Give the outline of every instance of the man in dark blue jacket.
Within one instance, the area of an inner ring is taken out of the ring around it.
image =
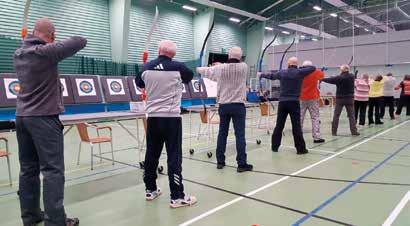
[[[156,182],[157,176],[156,172],[163,147],[165,143],[167,153],[168,173],[171,196],[170,207],[175,208],[191,206],[197,202],[196,197],[185,195],[184,190],[182,172],[182,122],[180,113],[180,107],[183,88],[183,83],[189,83],[193,77],[193,72],[182,63],[171,60],[176,54],[176,44],[168,40],[160,41],[159,48],[159,57],[156,59],[147,63],[144,67],[141,75],[136,77],[136,85],[141,88],[145,88],[147,96],[145,109],[148,117],[147,122],[147,146],[146,150],[144,180],[146,187],[146,200],[151,201],[161,195],[161,190],[157,186]]]
[[[63,128],[58,115],[64,111],[62,95],[62,89],[58,73],[58,63],[78,52],[86,46],[87,40],[81,37],[72,37],[55,43],[55,29],[51,21],[47,19],[38,19],[36,23],[32,34],[24,39],[22,47],[17,50],[14,55],[14,66],[21,88],[17,98],[16,117],[16,132],[19,149],[20,172],[19,185],[19,194],[22,220],[24,226],[35,225],[43,220],[43,215],[40,208],[40,170],[44,177],[43,182],[43,200],[45,211],[45,226],[72,226],[80,224],[78,219],[67,219],[63,203],[64,197],[64,143]]]
[[[337,133],[339,122],[339,120],[343,107],[345,107],[347,112],[351,133],[354,137],[360,135],[357,130],[354,109],[354,90],[355,76],[349,72],[350,68],[349,65],[344,65],[340,66],[341,74],[338,76],[331,77],[323,79],[322,82],[336,85],[337,89],[336,94],[336,104],[333,117],[332,124],[332,135],[337,137]]]
[[[284,129],[287,116],[290,115],[295,147],[299,155],[308,153],[302,132],[300,120],[300,105],[299,98],[304,77],[312,73],[316,68],[312,66],[302,67],[304,68],[298,68],[298,59],[295,57],[291,57],[288,61],[288,69],[275,72],[259,74],[260,78],[264,78],[272,80],[280,80],[280,86],[281,88],[279,102],[277,120],[275,129],[272,135],[272,151],[277,152],[281,144],[283,129]]]

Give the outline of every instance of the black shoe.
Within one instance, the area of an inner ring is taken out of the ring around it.
[[[217,169],[222,169],[227,165],[225,163],[217,163]]]
[[[242,173],[240,172],[252,171],[253,169],[253,165],[249,164],[245,164],[243,165],[239,165],[237,168],[237,172]]]
[[[66,226],[79,226],[79,219],[77,218],[67,218],[66,221]]]
[[[385,123],[381,121],[374,123],[377,125],[383,125]]]
[[[357,133],[352,133],[352,136],[360,136],[360,133],[356,132]]]
[[[38,224],[42,223],[44,220],[44,213],[45,212],[41,211],[38,217],[39,218],[33,221],[35,222],[28,224],[24,224],[24,226],[36,226]]]
[[[326,141],[323,139],[318,139],[313,141],[315,142],[313,143],[323,143]]]
[[[302,155],[307,154],[310,152],[306,149],[302,151],[297,151],[297,155]]]
[[[272,152],[278,152],[278,148],[272,148],[272,150],[271,148]]]
[[[374,124],[374,122],[369,122],[369,126]]]

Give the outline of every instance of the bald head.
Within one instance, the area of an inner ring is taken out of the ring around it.
[[[341,66],[340,67],[340,71],[343,72],[349,72],[350,68],[350,66],[345,64]]]
[[[228,56],[229,59],[234,59],[241,60],[242,56],[242,49],[240,47],[234,46],[236,47],[232,47],[229,51]]]
[[[55,28],[52,22],[47,18],[41,18],[36,21],[35,26],[33,32],[33,36],[37,37],[48,43],[54,42],[55,38]]]
[[[294,57],[290,57],[292,58],[289,58],[287,62],[288,64],[288,66],[298,66],[298,58]]]
[[[176,53],[177,46],[176,45],[173,41],[168,40],[164,40],[160,42],[159,45],[158,49],[159,55],[163,55],[168,57],[171,58],[175,57]]]

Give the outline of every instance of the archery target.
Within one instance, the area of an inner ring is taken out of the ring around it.
[[[5,88],[6,94],[7,99],[16,99],[19,92],[21,88],[19,82],[17,78],[5,78],[4,81]]]
[[[186,88],[184,84],[182,83],[181,82],[182,89],[182,93],[185,94],[186,92]]]
[[[69,96],[68,91],[66,80],[64,78],[60,78],[61,86],[62,93],[63,97],[67,97]]]
[[[200,91],[201,85],[199,81],[199,80],[193,80],[191,81],[194,93],[200,93],[198,92],[202,91],[201,89]]]
[[[122,79],[107,79],[106,81],[108,85],[110,95],[125,95],[125,91],[124,86]]]
[[[77,78],[76,80],[76,84],[78,91],[80,97],[85,96],[96,96],[96,91],[93,79],[85,79]]]
[[[133,82],[133,83],[135,91],[137,95],[141,95],[142,93],[140,89],[139,90],[139,86],[138,88],[134,79]]]

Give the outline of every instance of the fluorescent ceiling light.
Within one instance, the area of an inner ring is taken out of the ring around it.
[[[305,35],[301,35],[300,37],[301,39],[305,39],[307,37]]]
[[[240,21],[240,19],[231,17],[232,18],[229,18],[230,21],[235,23],[239,23]]]
[[[312,38],[312,41],[318,41],[318,39],[316,38]]]
[[[349,23],[350,22],[346,19],[342,18],[342,19],[345,23]]]
[[[195,12],[196,10],[197,12],[197,8],[191,6],[185,5],[183,5],[182,8],[187,10]]]
[[[330,16],[333,17],[337,17],[337,14],[335,13],[330,13]]]
[[[357,24],[353,25],[357,28],[360,28],[360,25]]]
[[[291,33],[287,31],[282,31],[283,34],[289,35]]]
[[[365,28],[364,30],[367,32],[369,32],[369,29]]]
[[[265,27],[265,30],[272,31],[273,31],[273,28],[271,27]]]
[[[319,6],[315,5],[314,7],[313,5],[313,9],[318,10],[316,11],[320,11],[323,9]]]

